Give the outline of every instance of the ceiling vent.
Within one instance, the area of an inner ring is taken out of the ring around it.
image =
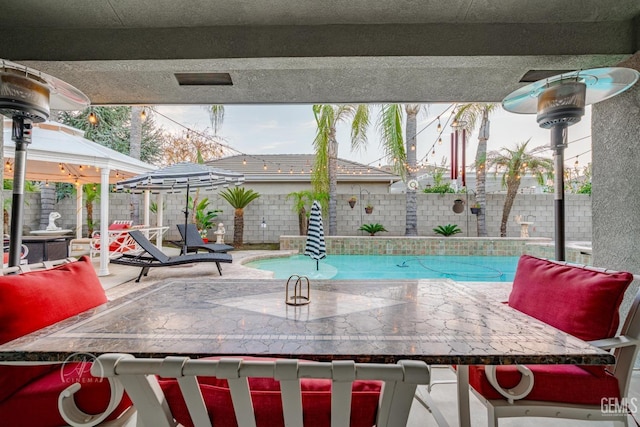
[[[234,84],[229,73],[174,73],[175,76],[180,86],[230,86]]]

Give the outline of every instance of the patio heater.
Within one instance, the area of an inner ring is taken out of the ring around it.
[[[89,103],[88,98],[80,91],[64,82],[46,74],[12,62],[0,60],[0,114],[12,118],[12,139],[15,143],[14,176],[11,216],[8,266],[18,266],[20,261],[20,252],[22,240],[24,193],[24,187],[26,172],[27,145],[31,142],[32,124],[46,121],[49,117],[51,100],[51,108],[58,110],[77,110],[85,108]]]
[[[567,128],[581,120],[586,106],[608,99],[630,88],[638,79],[639,73],[633,69],[623,68],[598,68],[561,74],[532,83],[511,93],[501,103],[505,110],[515,113],[528,114],[537,113],[537,121],[540,127],[551,130],[550,148],[554,151],[554,211],[555,233],[555,258],[559,261],[565,261],[565,222],[564,189],[564,151],[567,145]]]

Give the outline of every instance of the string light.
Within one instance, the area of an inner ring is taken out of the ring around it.
[[[49,183],[48,179],[46,180],[45,181],[45,187],[49,187]]]
[[[266,162],[264,163],[263,164],[263,170],[265,170],[266,172],[267,168]]]
[[[243,162],[242,162],[245,167],[247,163],[246,161],[246,158],[243,158]]]
[[[438,123],[436,129],[437,132],[440,133],[442,132],[442,127],[440,121],[440,116],[438,116],[437,121],[438,119]]]
[[[140,114],[140,117],[142,121],[146,121],[147,116],[146,112],[146,108],[143,108],[143,109]]]
[[[92,125],[97,125],[98,121],[98,118],[93,109],[92,109],[88,116],[88,122]]]

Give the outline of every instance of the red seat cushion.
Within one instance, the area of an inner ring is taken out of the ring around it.
[[[532,371],[534,375],[534,387],[526,399],[542,401],[600,405],[602,398],[621,398],[617,379],[606,371],[603,366],[589,366],[588,370],[576,365],[527,365]],[[469,373],[470,385],[487,399],[505,399],[493,387],[487,379],[484,366],[470,366]],[[497,367],[497,375],[498,383],[505,389],[514,387],[520,380],[521,376],[516,367],[512,365]]]
[[[7,342],[107,302],[107,298],[89,257],[83,256],[76,262],[67,263],[51,269],[0,277],[0,344]]]
[[[7,376],[24,379],[26,375],[38,375],[18,389],[14,389],[8,397],[5,389],[1,390],[6,399],[0,402],[0,424],[15,427],[58,427],[66,424],[59,413],[58,406],[58,397],[61,392],[74,382],[78,382],[82,385],[80,391],[74,395],[78,408],[89,414],[98,414],[104,412],[108,404],[110,396],[110,388],[106,379],[98,379],[90,375],[88,366],[83,366],[79,362],[62,365],[32,366],[0,366],[0,374],[3,384],[7,384]],[[115,419],[132,404],[126,393],[116,410],[110,415],[109,419]]]
[[[625,272],[604,273],[572,266],[563,265],[524,254],[519,260],[509,300],[510,306],[574,336],[587,341],[608,338],[614,336],[619,326],[619,308],[627,288],[633,279],[633,275]]]
[[[256,417],[256,427],[283,427],[284,423],[279,382],[269,378],[249,378],[249,384]],[[331,393],[331,381],[324,379],[302,379],[301,383],[304,427],[330,427]],[[217,425],[228,427],[238,427],[227,382],[226,380],[212,377],[199,377],[200,386],[210,418]],[[376,421],[378,400],[382,386],[381,381],[354,381],[353,386],[350,427],[372,427]],[[176,379],[160,379],[160,385],[164,392],[174,418],[180,423],[188,427],[193,426]]]

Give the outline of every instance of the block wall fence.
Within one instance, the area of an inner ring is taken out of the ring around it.
[[[340,194],[337,200],[338,236],[361,236],[365,234],[357,229],[364,223],[380,223],[389,231],[378,236],[403,236],[405,231],[405,194],[372,194],[359,201],[353,209],[348,204],[349,194]],[[293,201],[284,195],[270,194],[261,196],[244,209],[244,243],[278,243],[281,235],[299,235],[297,214],[292,209]],[[456,224],[462,231],[456,237],[477,237],[477,217],[471,213],[469,208],[475,201],[473,195],[459,194],[430,194],[418,193],[417,197],[418,203],[418,231],[420,236],[437,236],[432,230],[439,225]],[[533,223],[529,228],[530,237],[553,238],[554,232],[553,194],[518,194],[507,222],[507,237],[520,237],[520,226],[513,218],[518,215]],[[566,194],[565,199],[567,241],[592,241],[592,220],[591,199],[590,195]],[[185,194],[173,194],[164,196],[164,225],[172,226],[165,237],[169,239],[179,238],[175,224],[184,222]],[[489,237],[498,237],[504,202],[505,194],[487,194],[486,224]],[[132,197],[139,197],[142,207],[142,196],[133,196],[129,194],[111,193],[110,198],[109,220],[132,219]],[[221,209],[216,221],[225,223],[228,241],[232,238],[234,209],[215,193],[201,192],[199,198],[210,197],[210,209]],[[25,194],[26,203],[24,223],[26,235],[29,231],[40,229],[40,192]],[[66,198],[56,204],[55,208],[63,217],[56,223],[63,228],[76,229],[76,198]],[[466,201],[463,213],[454,213],[452,208],[456,199]],[[94,204],[94,221],[99,221],[99,201]],[[364,207],[367,203],[374,206],[372,214],[365,214]],[[150,224],[156,225],[155,215],[150,213]],[[4,191],[5,199],[11,200],[11,191]],[[324,217],[325,234],[328,227],[328,219]],[[86,224],[82,232],[86,235]],[[260,227],[264,220],[266,227]],[[156,200],[153,194],[151,201]]]

